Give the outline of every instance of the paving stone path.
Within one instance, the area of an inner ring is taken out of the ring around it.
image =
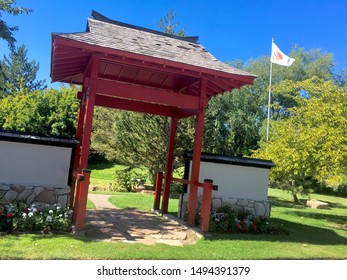
[[[87,210],[85,233],[86,237],[108,241],[116,241],[130,243],[141,243],[149,245],[160,243],[175,246],[183,246],[189,244],[193,244],[203,236],[195,230],[189,228],[171,216],[160,216],[156,214],[135,209],[118,209],[108,201],[109,195],[89,194],[88,197],[96,206],[96,210]]]

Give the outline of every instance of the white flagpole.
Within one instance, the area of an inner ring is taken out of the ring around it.
[[[268,104],[267,121],[266,138],[266,142],[268,142],[269,136],[269,130],[270,114],[271,98],[271,91],[272,75],[272,63],[270,59],[270,72],[269,85],[268,100]],[[274,39],[272,39],[272,42],[274,42]],[[272,56],[272,51],[271,54]]]

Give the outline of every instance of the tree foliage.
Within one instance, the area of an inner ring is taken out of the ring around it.
[[[258,147],[259,135],[259,120],[262,113],[259,107],[257,98],[249,88],[244,88],[239,90],[235,90],[216,97],[210,101],[205,115],[204,138],[204,145],[203,150],[207,152],[236,155],[238,156],[249,155],[251,151]]]
[[[35,91],[31,93],[20,92],[12,96],[12,95],[0,99],[0,129],[7,130],[14,130],[18,131],[36,133],[44,135],[61,136],[71,137],[75,135],[75,130],[78,107],[78,101],[76,97],[76,89],[72,88],[63,88],[59,90],[51,89],[43,91]]]
[[[6,54],[1,62],[0,60],[0,74],[1,78],[0,91],[0,97],[4,96],[18,92],[28,92],[36,90],[41,90],[46,88],[45,80],[36,80],[36,76],[39,69],[39,64],[33,60],[29,62],[27,56],[27,50],[23,44],[21,46],[11,51],[11,52],[7,58]]]
[[[169,118],[165,117],[125,111],[118,111],[114,116],[115,118],[113,134],[113,140],[116,144],[114,147],[119,161],[130,166],[145,166],[149,171],[150,179],[153,180],[156,172],[165,170],[165,166],[169,133],[170,131],[170,122]],[[192,148],[194,128],[191,121],[185,121],[181,120],[177,126],[176,141],[176,146],[174,162],[174,168],[178,167],[182,160],[183,151],[187,148]]]
[[[174,9],[170,9],[169,13],[168,13],[159,21],[158,26],[161,31],[168,34],[175,35],[183,37],[187,36],[186,35],[185,28],[182,29],[178,31],[176,30],[179,26],[180,24],[179,20],[178,22],[174,22],[174,20],[177,15],[177,13],[172,10]]]
[[[117,160],[121,151],[118,149],[117,142],[117,131],[115,126],[118,114],[120,114],[120,111],[108,108],[96,107],[94,114],[92,131],[91,142],[91,151],[92,153],[104,156],[107,160],[112,161]]]
[[[11,50],[14,50],[15,46],[16,40],[13,33],[18,30],[18,26],[8,26],[8,25],[2,18],[3,13],[6,13],[11,14],[14,16],[19,15],[24,13],[28,14],[28,13],[32,12],[32,10],[27,8],[21,7],[17,7],[13,6],[16,5],[16,0],[0,0],[0,38],[6,40]]]
[[[272,185],[290,191],[293,195],[295,202],[297,193],[307,193],[315,181],[324,184],[331,185],[338,184],[342,174],[346,175],[345,167],[347,163],[347,137],[345,133],[347,126],[347,88],[337,86],[331,81],[325,81],[314,76],[313,78],[299,82],[293,82],[286,81],[286,87],[296,90],[296,99],[299,106],[290,109],[290,117],[277,121],[271,123],[270,138],[269,143],[262,143],[260,149],[254,152],[253,156],[272,160],[277,165],[271,172],[270,180]],[[303,91],[307,92],[311,98],[307,99],[299,95]]]

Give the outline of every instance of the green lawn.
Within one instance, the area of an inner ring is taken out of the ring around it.
[[[304,205],[294,206],[291,202],[291,196],[279,190],[269,189],[269,196],[272,202],[272,220],[285,226],[289,233],[288,235],[218,234],[214,233],[206,236],[196,244],[183,247],[174,247],[161,244],[152,246],[139,244],[126,244],[114,242],[100,242],[75,235],[42,235],[28,234],[0,236],[0,259],[347,259],[347,231],[346,227],[347,199],[343,198],[313,194],[311,197],[327,202],[331,205],[331,209],[307,209]],[[152,196],[140,194],[121,194],[117,193],[110,199],[118,207],[130,208],[138,207],[147,209],[153,203]],[[171,207],[175,207],[174,200],[170,201]]]
[[[109,200],[109,201],[118,208],[133,208],[146,211],[150,211],[153,207],[153,196],[151,195],[140,193],[126,193],[128,194],[121,193],[111,194],[112,195]],[[168,213],[177,216],[178,208],[178,199],[170,199],[169,204]]]
[[[110,184],[111,183],[112,183],[114,179],[114,175],[115,171],[127,168],[127,166],[118,164],[103,160],[105,161],[96,161],[89,163],[89,164],[88,168],[91,169],[91,177],[90,184],[97,187],[101,187],[103,189],[107,189]],[[140,174],[143,174],[146,178],[147,174],[145,168],[135,168],[134,171]]]

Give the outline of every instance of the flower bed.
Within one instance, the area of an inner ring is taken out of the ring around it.
[[[213,212],[211,214],[211,218],[209,226],[209,231],[214,232],[218,232],[235,233],[239,232],[244,233],[258,233],[275,234],[288,233],[282,225],[275,224],[271,222],[269,218],[265,218],[261,216],[252,215],[248,212],[244,210],[239,209],[235,209],[229,206],[225,206],[218,208]]]
[[[26,233],[41,232],[45,233],[54,232],[64,232],[71,231],[72,227],[72,210],[61,208],[60,205],[54,205],[53,208],[48,206],[42,207],[36,206],[34,204],[28,207],[21,205],[15,206],[11,204],[0,206],[0,232],[5,232],[9,233],[18,232],[28,232]]]

